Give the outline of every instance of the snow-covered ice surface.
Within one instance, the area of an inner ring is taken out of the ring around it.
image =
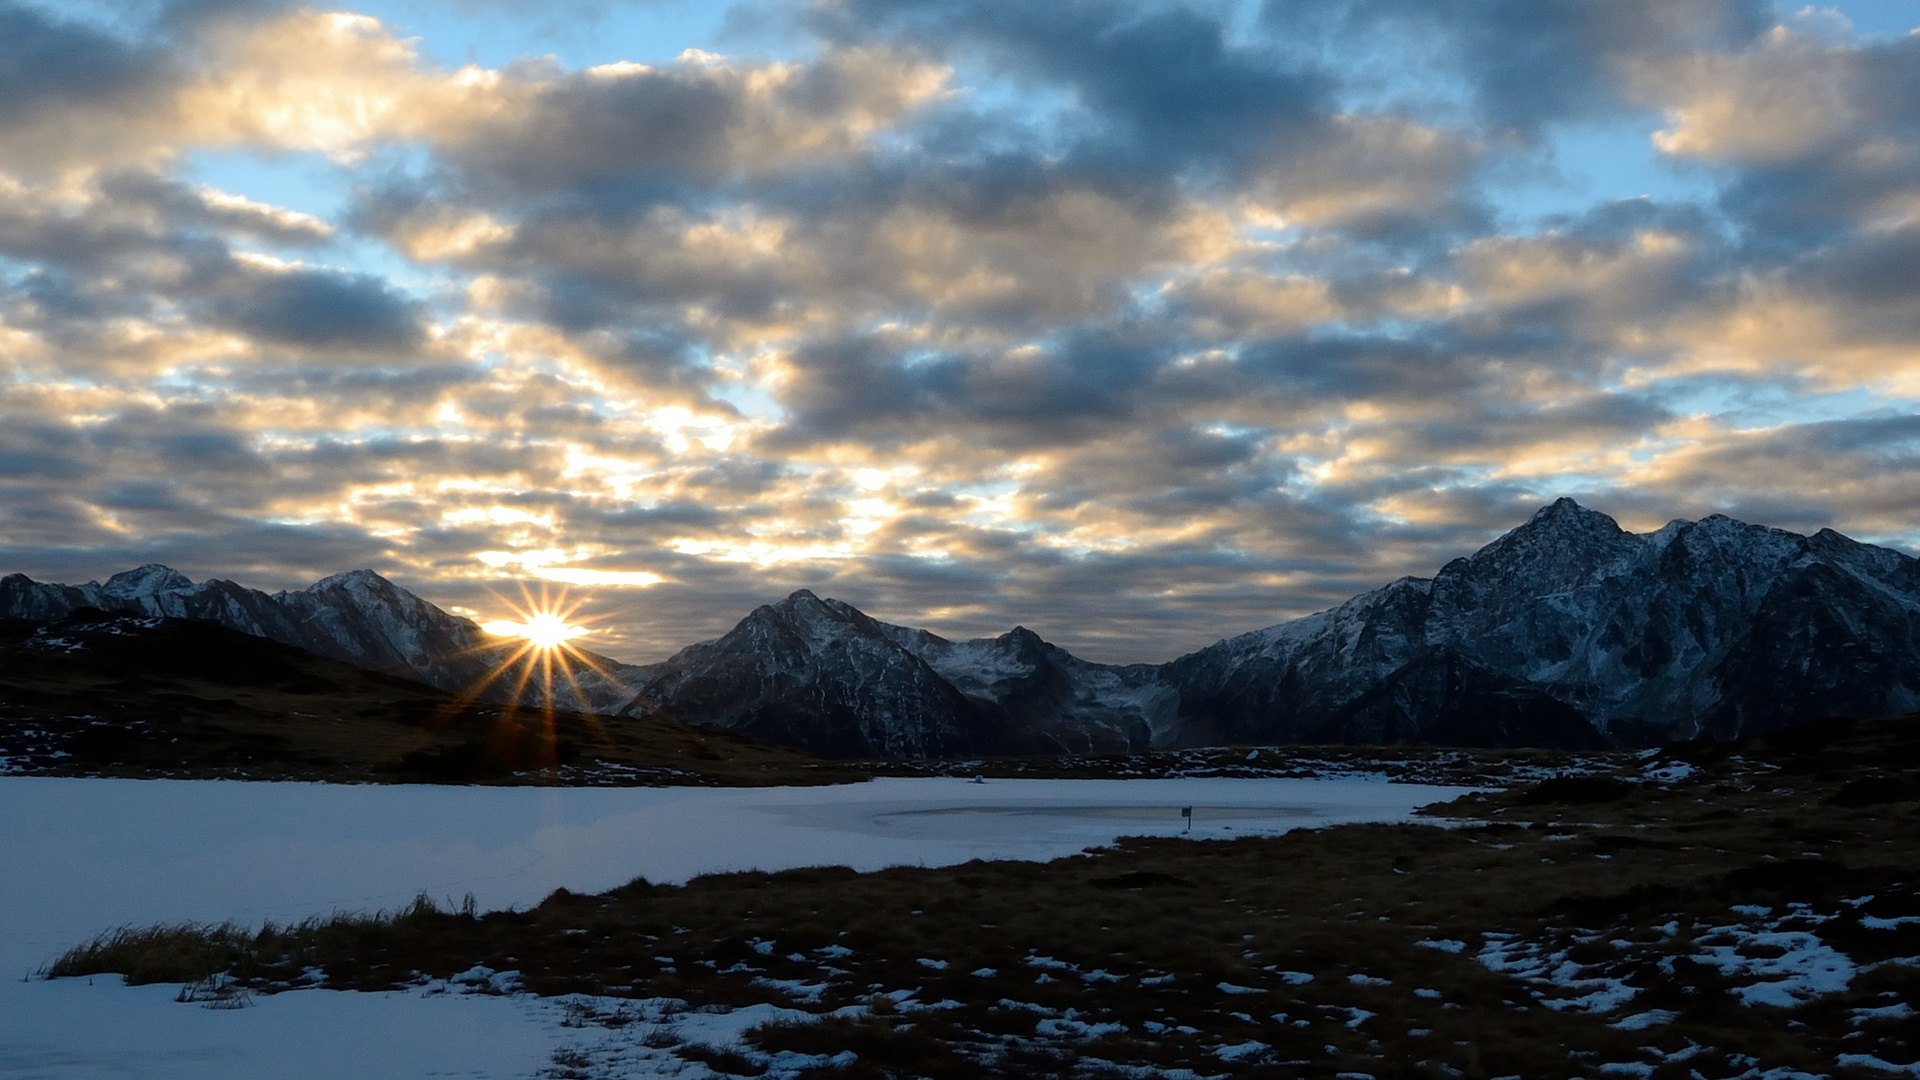
[[[215,1010],[175,1003],[176,986],[123,987],[114,979],[44,981],[25,978],[64,949],[113,926],[171,921],[290,921],[329,911],[397,908],[421,893],[455,901],[471,892],[483,909],[531,905],[559,886],[590,893],[640,877],[672,883],[706,872],[838,864],[865,870],[900,864],[947,865],[975,858],[1053,859],[1127,835],[1180,833],[1182,807],[1192,807],[1195,837],[1229,837],[1348,822],[1405,820],[1420,805],[1453,798],[1466,790],[1347,779],[1000,780],[978,785],[951,778],[896,778],[833,787],[744,789],[374,786],[0,777],[0,1055],[0,1077],[317,1078],[527,1077],[551,1067],[555,1050],[568,1045],[563,1003],[514,996],[298,991],[259,997],[246,1009]]]

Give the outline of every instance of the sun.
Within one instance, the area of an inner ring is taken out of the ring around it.
[[[574,620],[586,600],[570,600],[564,588],[555,596],[543,584],[537,597],[521,582],[521,604],[495,596],[514,616],[485,622],[479,627],[490,639],[474,643],[471,654],[484,660],[488,669],[464,695],[473,701],[485,694],[545,710],[550,726],[557,707],[578,712],[586,707],[593,691],[583,689],[583,678],[589,687],[603,687],[612,677],[596,655],[577,647],[574,640],[594,632],[590,619]]]
[[[495,636],[523,638],[534,648],[544,651],[560,648],[572,639],[591,633],[587,627],[569,623],[564,615],[554,610],[536,610],[525,616],[525,621],[497,620],[483,624],[482,629]]]

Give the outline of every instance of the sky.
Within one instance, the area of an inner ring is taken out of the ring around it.
[[[567,591],[593,633],[577,643],[624,660],[655,661],[799,587],[953,637],[1025,626],[1091,660],[1154,662],[1445,564],[1568,495],[1639,530],[1716,513],[1803,532],[1824,528],[1914,552],[1920,531],[1920,0],[1793,8],[1734,0],[1001,0],[542,0],[380,0],[341,10],[262,0],[0,1],[0,570],[77,583],[150,561],[274,590],[361,566],[484,622],[532,590]]]

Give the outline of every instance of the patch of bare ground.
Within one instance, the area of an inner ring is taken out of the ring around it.
[[[1234,841],[1133,840],[1048,864],[1005,862],[860,874],[836,868],[707,876],[673,888],[639,881],[597,896],[556,892],[531,911],[479,913],[421,908],[396,916],[263,930],[202,929],[203,955],[176,941],[166,955],[203,961],[149,963],[141,950],[160,946],[132,931],[74,950],[54,973],[161,971],[177,981],[216,975],[257,994],[309,983],[371,989],[513,971],[526,993],[579,996],[585,1016],[648,1016],[648,1022],[605,1025],[633,1053],[676,1054],[724,1074],[857,1077],[1243,1076],[1792,1078],[1896,1076],[1920,1058],[1920,802],[1920,718],[1814,727],[1730,746],[1685,746],[1591,771],[1478,793],[1430,811],[1453,826],[1346,826]],[[687,1039],[673,1017],[771,1004],[790,1010],[726,1046]],[[614,1049],[572,1054],[555,1075],[592,1076]]]

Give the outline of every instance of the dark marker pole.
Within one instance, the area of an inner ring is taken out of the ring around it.
[[[1190,835],[1193,811],[1193,807],[1189,806],[1181,808],[1181,813],[1186,822],[1186,827],[1185,832]]]

